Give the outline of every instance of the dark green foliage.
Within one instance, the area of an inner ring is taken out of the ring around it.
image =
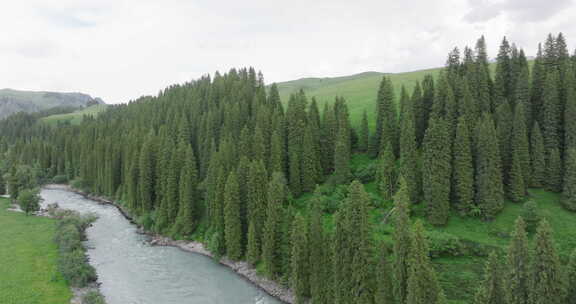
[[[286,186],[284,178],[281,173],[276,172],[273,173],[271,181],[269,182],[267,194],[268,204],[262,238],[262,261],[264,265],[265,273],[269,278],[275,278],[280,270],[280,267],[278,259],[280,255],[281,233],[281,224],[283,220],[283,205],[286,198]]]
[[[155,198],[155,184],[154,182],[156,177],[155,172],[156,161],[155,156],[155,149],[152,137],[150,135],[141,149],[138,169],[139,183],[138,181],[139,199],[141,208],[140,212],[144,213],[152,211]]]
[[[526,193],[526,189],[529,185],[531,172],[530,165],[530,155],[528,135],[526,125],[525,112],[526,114],[524,103],[520,101],[516,106],[514,117],[512,140],[512,160],[511,171],[515,171],[509,174],[510,179],[509,189],[515,188],[522,191],[520,193],[522,197]],[[520,184],[522,182],[524,184],[522,188]],[[521,174],[522,180],[519,179]]]
[[[24,190],[19,191],[18,200],[17,200],[20,207],[27,215],[37,211],[41,208],[39,204],[40,198],[37,190],[24,189]]]
[[[237,260],[241,258],[243,254],[242,249],[242,226],[240,214],[240,193],[238,181],[236,173],[234,171],[229,174],[226,184],[224,199],[225,240],[227,256],[233,260]]]
[[[309,248],[310,248],[309,244],[307,223],[304,217],[298,214],[295,218],[292,229],[291,267],[292,271],[291,276],[291,285],[296,295],[296,303],[305,303],[306,296],[309,296],[310,290],[310,285],[309,281],[310,277],[310,269]]]
[[[393,293],[397,303],[406,303],[408,288],[408,282],[409,262],[411,249],[411,235],[409,213],[409,198],[406,184],[403,178],[401,178],[400,185],[400,189],[394,198],[394,235],[393,233],[394,245],[393,274]]]
[[[569,262],[566,269],[567,280],[566,284],[567,288],[566,293],[565,303],[572,304],[576,303],[576,250],[574,250],[570,256]]]
[[[497,107],[495,115],[496,125],[496,130],[498,141],[499,153],[501,160],[500,164],[501,164],[502,179],[506,192],[508,192],[510,184],[510,175],[512,160],[512,145],[513,115],[508,102],[503,102]]]
[[[173,234],[189,236],[194,231],[199,217],[198,212],[199,208],[198,204],[197,185],[197,176],[196,161],[191,147],[187,146],[185,153],[184,166],[181,171],[179,187],[179,208],[175,223],[173,227]]]
[[[104,304],[106,303],[103,295],[99,294],[101,293],[97,291],[91,291],[87,293],[82,297],[82,304]]]
[[[381,154],[379,162],[377,174],[378,178],[378,187],[381,195],[384,200],[388,201],[392,200],[393,195],[396,191],[397,185],[397,174],[396,163],[392,149],[391,145],[388,145]]]
[[[546,171],[545,169],[546,175],[546,180],[545,184],[547,190],[555,192],[562,192],[562,162],[558,148],[553,148],[547,152]]]
[[[421,186],[421,177],[419,165],[416,137],[416,128],[412,101],[406,100],[403,109],[400,134],[400,171],[406,180],[410,196],[411,201],[416,202],[420,200]]]
[[[531,268],[532,272],[532,281],[530,297],[530,303],[538,303],[559,304],[563,302],[565,291],[565,282],[560,263],[556,250],[552,234],[552,230],[549,224],[546,220],[542,220],[539,224],[535,238],[535,243],[533,263]]]
[[[566,153],[565,165],[564,178],[564,182],[562,196],[562,203],[565,208],[572,211],[576,211],[576,148],[569,148]]]
[[[363,152],[367,152],[369,147],[370,137],[369,129],[368,124],[368,119],[366,111],[364,111],[363,114],[361,123],[360,128],[359,141],[358,146],[359,150]]]
[[[398,117],[394,103],[394,95],[392,83],[389,78],[383,76],[379,89],[377,97],[377,109],[376,128],[373,140],[373,146],[377,149],[376,152],[379,153],[384,150],[387,145],[391,144],[395,155],[397,155],[399,149],[398,146],[398,132],[397,117]]]
[[[525,221],[526,225],[526,230],[530,232],[531,232],[535,231],[541,219],[540,210],[539,212],[538,206],[536,202],[532,200],[530,200],[523,204],[522,216]]]
[[[409,260],[409,265],[407,288],[407,295],[406,304],[423,304],[427,303],[434,304],[438,304],[443,303],[444,296],[429,257],[429,251],[422,222],[418,221],[414,227],[413,236],[411,244],[411,252]]]
[[[304,135],[303,147],[302,164],[301,171],[302,169],[302,190],[305,192],[311,192],[316,188],[316,184],[319,180],[321,176],[321,172],[319,170],[321,169],[319,156],[316,147],[315,134],[318,130],[312,130],[309,126]],[[347,167],[349,165],[346,163]]]
[[[450,187],[452,170],[451,165],[451,143],[448,126],[445,120],[440,119],[431,119],[424,141],[423,186],[424,196],[427,206],[427,215],[430,222],[435,225],[445,225],[448,221],[450,205],[449,197],[450,195]]]
[[[376,277],[375,275],[376,283],[376,290],[374,298],[374,302],[380,304],[391,304],[395,303],[393,289],[393,284],[391,267],[390,267],[386,250],[387,248],[382,244],[378,250],[376,266]]]
[[[502,271],[502,266],[496,253],[492,252],[489,257],[485,267],[484,278],[475,296],[474,304],[507,304]]]
[[[531,285],[530,279],[530,270],[531,254],[526,233],[526,226],[522,217],[519,217],[515,222],[515,229],[512,235],[512,239],[508,249],[507,260],[507,270],[504,279],[508,303],[509,304],[524,304],[529,303],[529,297]]]
[[[559,77],[558,73],[551,72],[547,76],[544,84],[542,100],[543,100],[541,121],[541,125],[543,129],[543,135],[545,147],[547,151],[559,148],[560,140],[560,129],[559,131],[560,123],[560,99],[557,85],[559,81]]]
[[[323,227],[322,208],[322,202],[320,190],[318,188],[310,202],[311,206],[311,210],[309,230],[310,272],[310,287],[311,299],[313,303],[329,304],[331,282],[330,281],[332,271],[331,267],[330,252],[328,237]]]
[[[538,122],[535,122],[533,129],[531,133],[530,147],[531,155],[531,187],[539,188],[544,186],[545,180],[546,165],[545,156],[544,143],[540,127]]]
[[[576,119],[574,119],[576,116],[576,73],[576,64],[574,64],[574,71],[567,73],[567,76],[565,80],[566,86],[566,92],[564,114],[564,143],[565,151],[572,148],[576,148]]]
[[[467,213],[472,207],[474,196],[474,174],[470,136],[470,132],[466,120],[462,117],[460,117],[456,132],[456,137],[454,143],[453,173],[452,175],[453,181],[452,183],[456,201],[456,209],[462,213]]]
[[[494,218],[500,211],[503,207],[503,192],[502,175],[499,152],[496,133],[493,122],[489,115],[485,114],[479,126],[477,138],[476,150],[476,203],[482,211],[485,218],[490,219]]]

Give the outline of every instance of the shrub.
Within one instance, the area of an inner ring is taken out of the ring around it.
[[[464,245],[458,237],[448,233],[433,230],[426,233],[429,241],[430,249],[430,253],[433,257],[437,257],[445,255],[452,256],[460,256],[465,254],[466,249]]]
[[[18,203],[23,211],[27,214],[29,214],[39,210],[40,208],[39,201],[40,203],[40,198],[37,190],[33,190],[27,189],[21,191],[18,196]]]
[[[58,175],[52,178],[52,183],[59,184],[64,184],[68,182],[68,177],[65,175]]]
[[[103,296],[97,291],[91,291],[89,292],[83,296],[82,300],[82,304],[104,304],[106,303]]]
[[[360,180],[363,184],[369,183],[375,180],[377,169],[377,162],[371,162],[367,164],[354,170],[353,173],[354,179]]]
[[[523,204],[522,216],[524,219],[526,223],[526,230],[530,232],[534,232],[541,218],[541,215],[536,202],[532,200],[530,200]]]
[[[88,262],[87,258],[83,249],[76,249],[70,252],[61,252],[58,261],[58,268],[64,277],[72,286],[79,287],[85,287],[90,283],[96,281],[97,278],[95,270]]]

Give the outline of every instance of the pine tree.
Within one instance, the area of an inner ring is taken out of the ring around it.
[[[173,235],[183,235],[187,236],[191,234],[197,225],[198,212],[197,199],[198,201],[197,190],[197,178],[196,159],[193,153],[192,148],[188,145],[185,152],[184,167],[182,168],[179,186],[179,197],[180,201],[178,214],[173,229]]]
[[[310,192],[314,190],[317,182],[318,182],[321,174],[318,170],[320,168],[319,159],[316,148],[314,134],[309,125],[304,135],[302,167],[302,190],[305,192]]]
[[[545,152],[544,143],[540,127],[538,122],[535,122],[533,129],[531,133],[530,147],[531,155],[531,187],[540,188],[544,186],[545,180],[546,165],[545,156]]]
[[[566,153],[565,165],[564,178],[564,182],[561,202],[565,208],[572,211],[576,211],[576,148],[569,148]]]
[[[526,189],[530,183],[531,170],[530,165],[530,153],[527,126],[526,128],[525,107],[524,102],[518,102],[515,109],[512,139],[512,161],[517,160],[523,178],[524,188],[522,195],[526,194]],[[513,163],[512,168],[515,167]]]
[[[374,303],[383,304],[391,304],[395,303],[394,298],[392,282],[393,283],[391,276],[392,275],[388,259],[387,251],[385,245],[382,244],[378,250],[377,262],[376,267],[376,291],[374,297]]]
[[[532,271],[530,299],[530,303],[537,303],[558,304],[562,303],[565,288],[564,279],[561,269],[561,267],[554,243],[551,227],[546,220],[541,220],[536,233],[534,255],[533,261],[531,269]]]
[[[322,206],[321,208],[322,200],[320,191],[318,187],[310,201],[311,210],[309,230],[310,256],[310,287],[311,299],[313,303],[326,304],[330,304],[329,297],[330,275],[332,271],[331,262],[329,257],[330,249],[326,234],[323,227]]]
[[[249,234],[249,241],[247,250],[249,251],[248,257],[254,258],[253,263],[259,260],[261,252],[262,225],[266,220],[267,198],[266,193],[268,180],[266,170],[262,161],[253,161],[250,165],[248,176],[248,192],[247,196],[248,200],[248,227],[250,232],[250,227],[253,222],[253,234]],[[250,242],[250,237],[253,237],[252,242]]]
[[[310,285],[309,281],[310,277],[309,250],[310,247],[308,237],[307,224],[303,216],[299,215],[295,217],[292,227],[291,267],[292,271],[291,285],[296,294],[296,303],[306,303],[305,299],[309,296]]]
[[[278,132],[274,130],[271,137],[271,152],[269,168],[269,173],[278,172],[285,173],[285,150],[283,140]]]
[[[374,146],[377,147],[379,151],[383,151],[388,143],[392,144],[394,154],[397,155],[398,151],[398,136],[397,115],[396,108],[394,104],[394,95],[392,83],[388,77],[383,77],[379,89],[377,97],[377,110],[376,129],[374,139]]]
[[[456,201],[456,209],[463,213],[467,213],[472,207],[474,196],[474,173],[471,147],[470,132],[465,118],[461,116],[457,127],[456,136],[454,143],[453,178],[453,184]]]
[[[262,240],[262,262],[264,266],[264,273],[270,278],[275,278],[280,270],[278,259],[280,255],[281,228],[281,224],[283,220],[283,206],[286,196],[285,188],[286,189],[285,180],[281,173],[276,172],[272,174],[272,178],[268,185],[267,196],[268,200],[268,204],[264,226]]]
[[[236,173],[233,170],[229,175],[226,184],[224,198],[224,214],[225,228],[224,232],[227,256],[232,260],[238,260],[243,256],[242,247],[242,228],[240,206],[240,191]]]
[[[524,304],[529,303],[530,281],[530,269],[531,255],[528,242],[525,223],[522,217],[519,217],[515,222],[515,229],[512,235],[512,239],[508,248],[507,263],[507,271],[504,280],[507,296],[508,304]]]
[[[257,230],[256,228],[258,224],[254,221],[250,221],[248,231],[247,237],[246,260],[252,265],[256,265],[260,258],[260,244],[258,239]]]
[[[510,184],[510,173],[512,161],[512,148],[511,144],[512,140],[513,121],[513,117],[510,106],[508,102],[503,102],[497,107],[495,115],[496,130],[498,141],[500,160],[502,179],[505,189],[507,192]]]
[[[518,154],[512,154],[512,162],[509,174],[508,197],[515,202],[520,202],[524,198],[527,191],[526,190],[521,164],[520,157]]]
[[[476,177],[476,197],[475,201],[483,213],[484,217],[491,219],[495,217],[503,207],[503,189],[501,167],[501,159],[499,155],[498,142],[493,121],[489,115],[485,114],[479,127],[477,143],[476,148],[477,152]]]
[[[419,220],[414,226],[413,236],[411,244],[411,252],[410,257],[407,288],[407,304],[441,304],[444,297],[442,290],[437,279],[436,274],[431,264],[429,256],[429,251],[423,225]]]
[[[576,248],[570,255],[569,262],[567,266],[566,272],[567,278],[567,282],[566,286],[567,286],[565,302],[567,304],[572,304],[576,303]]]
[[[358,146],[360,151],[365,152],[367,152],[369,147],[369,142],[370,136],[368,123],[368,119],[366,110],[364,110],[361,123],[360,130],[359,142]]]
[[[565,154],[570,148],[576,148],[576,119],[573,118],[576,117],[576,63],[573,63],[574,69],[572,72],[567,73],[567,76],[565,80],[566,86],[566,96],[565,100],[564,121],[564,149]]]
[[[547,76],[542,95],[543,102],[541,124],[543,131],[544,144],[547,151],[551,151],[553,149],[558,149],[560,142],[560,132],[559,128],[560,124],[560,99],[557,86],[559,81],[557,73],[551,73]],[[550,154],[546,157],[552,156]],[[546,161],[549,161],[548,157]]]
[[[431,119],[424,141],[423,185],[425,200],[427,204],[427,215],[430,222],[435,225],[445,225],[448,220],[450,208],[450,185],[452,169],[451,166],[451,150],[450,137],[447,123],[441,118]]]
[[[552,149],[547,152],[546,175],[546,189],[550,191],[557,192],[562,192],[562,162],[560,157],[560,153],[557,147]]]
[[[502,275],[502,266],[496,253],[492,252],[489,257],[485,267],[484,278],[475,296],[474,303],[477,304],[507,304]]]
[[[401,122],[400,153],[400,169],[401,173],[406,179],[407,185],[409,190],[411,201],[415,202],[419,201],[421,190],[421,179],[419,167],[418,155],[416,137],[415,120],[413,110],[413,105],[411,101],[406,101],[406,105],[404,107],[404,114]]]
[[[400,189],[394,198],[394,230],[393,234],[394,244],[393,274],[394,274],[393,287],[393,293],[397,303],[406,303],[407,295],[408,291],[407,288],[410,252],[411,252],[411,235],[409,213],[409,198],[406,183],[403,177],[400,180]]]
[[[397,181],[397,176],[396,161],[395,161],[391,145],[388,145],[381,154],[379,162],[378,175],[378,186],[381,195],[384,200],[388,201],[392,200],[393,195],[396,191]]]
[[[348,182],[351,176],[349,163],[350,159],[350,149],[349,130],[346,128],[340,128],[335,146],[334,159],[334,184],[344,184]]]
[[[155,167],[155,160],[153,140],[150,135],[144,144],[140,153],[139,167],[139,196],[140,204],[142,208],[141,212],[146,213],[152,211],[153,205],[155,200],[154,183],[156,176],[154,171]]]

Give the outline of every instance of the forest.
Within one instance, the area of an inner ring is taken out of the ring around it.
[[[275,84],[266,86],[263,75],[252,68],[234,69],[163,89],[157,96],[145,96],[124,104],[110,106],[97,117],[86,117],[80,125],[52,125],[39,123],[39,115],[19,113],[0,121],[0,195],[7,191],[14,199],[45,182],[70,183],[73,187],[118,201],[145,230],[174,238],[203,241],[216,256],[248,261],[260,273],[293,289],[298,303],[405,303],[447,303],[452,299],[445,290],[433,262],[436,248],[427,230],[448,225],[451,220],[493,222],[507,205],[522,205],[525,212],[515,222],[504,250],[478,250],[486,265],[473,293],[466,298],[471,303],[549,303],[553,304],[576,303],[576,251],[568,256],[559,253],[552,226],[540,215],[528,189],[540,189],[560,195],[557,204],[569,212],[576,212],[576,54],[570,55],[564,35],[549,35],[533,61],[504,37],[495,60],[495,71],[491,71],[485,39],[481,37],[473,48],[453,49],[439,77],[426,76],[409,92],[403,88],[397,93],[388,77],[383,76],[374,106],[376,121],[369,121],[366,111],[357,127],[352,125],[346,100],[340,97],[320,108],[316,100],[301,91],[282,101]],[[383,232],[382,225],[393,227]]]

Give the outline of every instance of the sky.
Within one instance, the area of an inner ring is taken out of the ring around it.
[[[530,55],[535,55],[538,43],[544,41],[548,33],[564,32],[572,51],[576,40],[576,26],[573,20],[576,15],[576,0],[376,0],[315,0],[267,1],[153,0],[21,0],[2,3],[0,16],[0,88],[88,93],[109,103],[127,102],[143,95],[153,95],[171,84],[186,82],[217,71],[224,72],[231,68],[252,66],[263,73],[267,83],[284,81],[307,77],[326,77],[347,75],[366,71],[401,72],[443,66],[449,51],[455,47],[473,46],[478,37],[486,35],[490,57],[495,57],[501,40],[505,36]]]

